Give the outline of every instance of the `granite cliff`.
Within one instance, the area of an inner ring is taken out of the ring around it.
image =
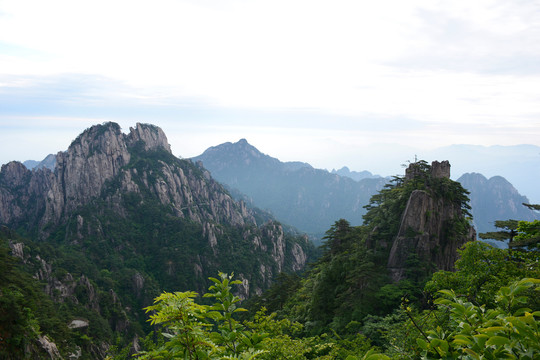
[[[200,165],[173,156],[163,130],[152,125],[138,124],[125,135],[116,123],[105,123],[88,129],[75,139],[67,150],[57,154],[54,171],[45,167],[29,170],[20,162],[11,162],[2,166],[0,173],[0,224],[15,230],[29,239],[28,243],[8,239],[12,254],[22,259],[52,300],[74,309],[70,314],[76,328],[103,338],[81,352],[102,358],[109,343],[107,337],[112,333],[143,335],[140,329],[147,327],[143,310],[161,290],[206,290],[208,276],[216,276],[218,270],[235,273],[244,285],[239,287],[239,296],[246,297],[261,293],[281,271],[300,271],[308,260],[312,246],[306,237],[287,234],[281,225],[259,210],[247,208],[243,202],[238,202]],[[107,321],[88,320],[88,311]]]
[[[119,218],[130,216],[124,204],[126,194],[135,194],[141,197],[141,206],[147,196],[169,209],[172,216],[198,223],[209,247],[215,251],[222,225],[237,227],[247,226],[252,237],[264,237],[272,242],[275,271],[264,278],[265,283],[269,282],[272,276],[283,269],[287,257],[291,257],[290,266],[297,270],[304,266],[306,257],[302,247],[308,243],[294,246],[283,241],[283,229],[278,223],[257,224],[253,210],[248,209],[243,202],[237,202],[225,191],[221,185],[212,179],[208,171],[188,160],[180,160],[172,155],[166,136],[160,128],[150,125],[138,124],[125,135],[116,123],[107,123],[89,128],[73,141],[68,150],[56,154],[56,166],[54,171],[44,168],[32,171],[19,162],[12,162],[3,166],[0,175],[0,223],[15,228],[23,228],[30,233],[35,232],[40,240],[44,240],[61,225],[66,227],[66,238],[78,239],[103,227],[98,221],[93,229],[88,228],[89,223],[95,224],[95,217],[90,219],[79,213],[81,209],[99,200]],[[251,228],[261,226],[260,234]]]
[[[174,159],[165,135],[161,129],[150,125],[138,124],[125,136],[117,124],[110,123],[92,127],[80,135],[65,152],[59,152],[56,156],[56,167],[54,171],[44,168],[34,171],[27,170],[21,163],[13,162],[3,165],[0,174],[0,223],[14,225],[28,220],[28,214],[32,214],[30,225],[37,225],[41,233],[46,225],[55,225],[67,219],[78,208],[87,204],[107,190],[111,190],[111,183],[114,179],[116,187],[104,197],[109,201],[115,203],[124,191],[139,193],[146,190],[158,198],[162,204],[172,206],[176,216],[186,217],[201,223],[208,221],[226,222],[237,225],[254,222],[253,216],[249,214],[243,204],[234,202],[210,176],[204,169],[186,164],[179,166],[168,163],[162,159],[156,158],[155,169],[147,168],[140,174],[135,164],[147,161],[138,159],[146,153],[160,153],[170,160]],[[128,166],[133,159],[132,166]]]
[[[435,160],[429,168],[424,168],[417,163],[410,164],[406,171],[405,182],[417,182],[421,181],[427,185],[422,189],[415,189],[410,194],[401,218],[398,232],[391,246],[387,266],[393,281],[397,282],[406,277],[406,271],[411,265],[424,267],[426,272],[440,270],[453,270],[458,254],[457,249],[467,242],[476,240],[476,232],[467,219],[463,208],[464,202],[456,198],[459,184],[450,180],[450,165],[448,161],[439,162]]]

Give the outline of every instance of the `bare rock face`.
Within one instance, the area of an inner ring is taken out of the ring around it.
[[[63,210],[69,213],[81,205],[86,203],[93,197],[99,195],[105,182],[119,174],[123,166],[127,165],[130,160],[130,156],[125,139],[119,126],[115,124],[107,124],[93,127],[83,133],[72,143],[67,152],[58,153],[55,172],[57,184],[61,185],[62,194],[54,194],[63,196]]]
[[[457,249],[467,242],[475,240],[476,236],[474,228],[468,224],[463,215],[461,207],[441,197],[435,197],[427,191],[419,190],[414,190],[409,197],[405,210],[402,216],[400,227],[391,249],[387,266],[392,278],[396,282],[404,278],[408,267],[420,265],[426,267],[425,271],[442,270],[452,271],[458,255]],[[431,177],[436,178],[449,178],[450,164],[446,161],[441,163],[434,162],[431,169]],[[461,233],[455,231],[458,223],[462,224],[463,229]],[[408,176],[416,173],[414,168],[407,172]],[[411,260],[416,261],[416,265],[411,265]],[[406,181],[411,180],[415,177],[407,177]]]
[[[162,129],[158,127],[147,125],[145,125],[138,123],[135,128],[130,128],[130,133],[127,137],[127,141],[130,147],[139,142],[141,143],[146,151],[153,150],[163,149],[170,153],[171,153],[171,149],[166,136]]]
[[[435,178],[450,178],[450,169],[451,165],[450,165],[449,161],[446,160],[441,162],[436,161],[432,162],[431,172],[431,176]]]
[[[99,197],[107,184],[114,179],[120,179],[122,192],[141,192],[141,185],[156,195],[164,205],[171,205],[175,210],[177,216],[189,218],[200,223],[206,220],[241,225],[255,222],[254,218],[246,209],[244,204],[238,204],[227,194],[221,191],[221,186],[212,179],[207,171],[201,169],[202,176],[195,175],[193,167],[184,168],[159,161],[159,176],[156,180],[155,170],[150,169],[141,173],[135,168],[127,168],[135,148],[144,151],[171,151],[165,135],[161,129],[152,125],[138,124],[125,136],[118,125],[113,123],[107,123],[89,128],[73,141],[68,150],[57,154],[55,170],[43,169],[29,171],[22,163],[14,162],[3,165],[0,174],[0,223],[14,225],[21,221],[25,221],[31,214],[31,223],[36,224],[42,229],[49,224],[57,224],[65,220],[78,208],[87,204],[94,198]],[[45,238],[48,233],[43,233],[41,237]]]
[[[293,244],[292,253],[294,260],[292,267],[293,271],[299,271],[304,268],[307,262],[307,256],[300,245],[297,243]],[[306,242],[308,241],[306,237]]]
[[[182,160],[173,156],[165,135],[160,128],[146,124],[138,124],[127,134],[122,133],[119,124],[107,123],[89,128],[75,139],[67,150],[57,154],[54,172],[47,168],[29,171],[22,163],[14,162],[4,165],[0,173],[0,223],[13,227],[23,226],[35,229],[40,239],[45,240],[55,228],[62,226],[65,232],[65,241],[74,244],[80,244],[88,234],[100,238],[106,237],[104,220],[95,218],[78,210],[97,201],[118,217],[127,217],[128,211],[123,200],[126,193],[137,194],[141,206],[148,200],[157,201],[171,211],[170,216],[187,219],[201,225],[202,234],[213,254],[213,258],[193,262],[195,276],[201,276],[219,255],[220,240],[225,236],[221,225],[245,228],[253,242],[253,256],[260,256],[267,251],[272,259],[263,264],[264,274],[246,274],[246,282],[250,276],[263,279],[265,286],[269,285],[273,276],[289,266],[296,271],[302,269],[308,259],[303,245],[289,246],[281,225],[271,222],[259,228],[252,211],[242,202],[236,202],[201,164],[197,165],[188,160]],[[58,301],[68,298],[75,300],[73,294],[74,289],[89,295],[88,306],[97,310],[97,303],[93,301],[93,288],[86,278],[82,277],[78,280],[53,278],[50,265],[43,261],[36,276],[46,283],[46,291]],[[142,297],[144,284],[142,277],[134,279],[136,297]],[[165,271],[171,275],[178,269],[180,264],[171,263]]]
[[[47,354],[50,359],[54,360],[58,359],[62,359],[62,358],[55,343],[50,341],[50,339],[46,336],[39,335],[38,339],[38,343],[41,348]]]
[[[27,170],[23,164],[19,162],[11,162],[2,166],[3,180],[7,185],[13,188],[17,188],[25,185],[31,175],[31,171]]]

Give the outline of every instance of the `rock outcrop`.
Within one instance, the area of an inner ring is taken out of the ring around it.
[[[221,256],[235,256],[222,251],[232,251],[236,245],[219,246],[220,239],[230,237],[222,226],[245,227],[266,247],[249,249],[253,256],[266,256],[265,273],[246,275],[246,281],[262,277],[263,283],[251,284],[251,289],[268,286],[273,276],[282,270],[295,271],[302,269],[307,260],[305,249],[308,244],[307,238],[294,246],[286,242],[282,226],[271,221],[264,225],[258,224],[252,210],[247,208],[244,203],[235,201],[202,165],[174,157],[163,131],[154,125],[138,124],[125,135],[116,123],[106,123],[89,128],[76,138],[67,150],[56,155],[56,166],[54,171],[44,168],[30,171],[20,162],[12,162],[2,166],[0,173],[0,223],[15,228],[23,226],[41,240],[46,240],[52,232],[61,229],[64,241],[73,244],[84,243],[86,237],[91,236],[94,240],[107,238],[106,227],[113,219],[100,217],[100,213],[107,211],[117,218],[126,218],[129,214],[138,213],[137,207],[158,201],[168,211],[167,216],[187,220],[200,225],[201,233],[213,253],[193,260],[194,277],[211,275],[205,272],[205,268],[213,268]],[[44,261],[37,276],[48,284],[48,291],[58,297],[67,296],[72,292],[69,286],[78,286],[91,295],[92,287],[81,278],[78,283],[50,277],[51,270]],[[134,279],[134,296],[143,297],[144,277],[139,273]],[[181,265],[168,260],[165,272],[172,277]],[[126,194],[137,194],[137,202],[127,209]],[[80,210],[91,205],[95,208],[90,212]],[[89,301],[89,307],[98,306]]]
[[[428,272],[439,270],[453,270],[458,254],[456,250],[468,241],[474,241],[476,236],[474,228],[467,221],[460,205],[436,193],[429,188],[425,190],[415,190],[411,193],[402,216],[399,231],[392,245],[387,266],[393,281],[397,282],[405,277],[407,270],[413,267],[423,267],[415,270]],[[430,176],[434,183],[438,179],[446,179],[450,182],[450,165],[447,160],[443,162],[433,162],[429,173],[422,172],[416,164],[412,164],[407,170],[405,181],[412,181],[419,176]]]
[[[192,166],[179,167],[160,161],[157,167],[141,173],[134,167],[128,167],[132,158],[132,153],[158,151],[164,151],[172,156],[166,136],[160,128],[151,125],[139,124],[125,136],[117,124],[108,123],[92,127],[84,132],[72,143],[67,151],[58,153],[54,172],[44,168],[34,171],[28,170],[22,163],[13,162],[3,165],[0,174],[0,224],[19,225],[22,221],[38,226],[41,232],[48,225],[55,225],[67,219],[78,208],[89,203],[93,199],[100,196],[109,183],[114,180],[120,183],[119,191],[128,192],[138,192],[148,190],[158,197],[164,205],[171,205],[175,210],[177,216],[186,217],[200,223],[207,221],[224,222],[241,225],[256,222],[244,205],[237,203],[223,191],[220,185],[211,179],[206,170]],[[108,200],[115,201],[115,194],[111,194]],[[46,231],[41,237],[47,237]],[[160,175],[157,179],[156,172]]]

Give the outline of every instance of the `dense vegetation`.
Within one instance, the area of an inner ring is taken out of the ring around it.
[[[280,224],[254,212],[256,220],[262,219],[265,223],[251,223],[240,226],[227,223],[208,220],[215,234],[215,244],[210,244],[203,224],[188,217],[178,217],[171,205],[164,205],[144,184],[153,185],[162,180],[164,166],[177,167],[188,174],[204,181],[201,169],[189,161],[177,159],[166,151],[147,151],[139,144],[132,149],[130,162],[125,170],[134,170],[132,179],[140,185],[140,192],[122,192],[120,175],[107,181],[100,195],[71,213],[64,223],[48,225],[44,230],[48,235],[45,240],[37,240],[37,229],[23,220],[16,229],[25,236],[19,237],[14,231],[6,230],[1,239],[1,287],[0,307],[1,319],[0,336],[9,348],[0,347],[0,351],[17,348],[13,358],[23,358],[23,354],[34,353],[39,333],[45,335],[57,345],[61,355],[66,358],[71,354],[81,351],[80,359],[103,358],[109,344],[121,347],[130,346],[135,338],[146,335],[151,329],[143,310],[163,291],[194,289],[201,292],[211,283],[207,278],[221,270],[230,272],[240,269],[237,274],[248,280],[252,291],[268,287],[272,277],[262,278],[261,265],[270,274],[278,274],[278,266],[271,254],[253,246],[255,239],[263,247],[272,249],[274,238],[282,234],[282,245],[288,249],[299,243],[309,257],[314,249],[308,242],[307,238],[288,233],[280,234]],[[22,246],[22,259],[9,255],[9,245]],[[285,252],[283,268],[292,271],[291,251]],[[68,328],[73,319],[82,321],[85,326]]]
[[[200,225],[171,215],[171,210],[145,193],[122,196],[123,217],[119,217],[106,196],[79,210],[60,228],[52,229],[49,242],[32,242],[6,230],[0,233],[0,357],[16,359],[37,351],[35,342],[42,334],[55,342],[64,356],[82,349],[81,359],[97,358],[101,344],[115,343],[107,352],[115,359],[128,359],[134,352],[141,359],[407,359],[414,358],[437,359],[488,359],[507,358],[534,359],[540,357],[540,254],[538,250],[538,223],[519,222],[512,236],[521,246],[508,249],[498,249],[481,242],[470,242],[461,249],[455,271],[434,271],[433,264],[413,254],[409,254],[405,278],[398,282],[391,282],[386,266],[392,243],[399,229],[402,214],[412,192],[421,190],[460,209],[463,215],[448,225],[448,237],[459,237],[468,231],[467,193],[460,185],[446,178],[431,178],[429,165],[419,161],[417,176],[408,181],[397,177],[370,201],[362,226],[352,226],[344,219],[339,220],[327,231],[320,258],[303,274],[281,274],[270,289],[242,304],[234,286],[242,283],[233,277],[232,272],[250,272],[260,264],[250,251],[252,242],[231,226],[221,226],[217,246],[226,248],[215,252],[204,242]],[[195,278],[186,275],[194,260],[203,258],[204,272]],[[9,243],[25,244],[23,260],[9,255]],[[66,296],[59,288],[49,287],[56,281],[73,286],[73,296]],[[135,157],[130,165],[142,170],[156,163]],[[89,326],[73,329],[67,326],[73,318],[87,321]],[[231,258],[215,255],[229,252],[237,255]],[[137,335],[143,336],[135,346],[131,341]],[[114,180],[106,190],[114,195]],[[85,219],[85,226],[81,228],[78,216]],[[36,280],[27,274],[41,274]],[[40,290],[48,286],[49,296]]]
[[[436,272],[423,291],[432,298],[425,307],[412,304],[405,299],[392,312],[383,317],[367,316],[362,325],[354,331],[324,333],[317,335],[306,335],[304,324],[285,318],[280,319],[277,313],[268,314],[264,307],[249,320],[240,322],[235,315],[245,309],[238,307],[239,298],[232,294],[232,277],[220,272],[220,277],[211,279],[214,283],[203,297],[215,299],[215,303],[207,305],[195,300],[198,294],[193,292],[164,293],[155,299],[155,304],[147,308],[156,331],[144,341],[145,350],[139,353],[141,359],[344,359],[409,359],[413,358],[432,359],[537,359],[540,354],[540,306],[538,292],[540,284],[539,254],[534,252],[517,253],[512,250],[496,248],[480,242],[470,242],[462,251],[456,272]]]
[[[19,259],[10,255],[10,249],[8,245],[8,240],[23,240],[4,226],[0,230],[0,359],[22,359],[28,356],[28,352],[32,352],[44,357],[46,355],[40,347],[36,345],[36,340],[43,334],[53,339],[61,350],[74,350],[74,346],[79,345],[84,346],[87,339],[83,333],[70,331],[67,325],[74,309],[77,305],[73,303],[71,308],[53,302],[50,297],[45,294],[42,289],[43,284],[29,275],[28,266],[21,264]],[[80,306],[77,310],[84,310]]]
[[[530,248],[525,251],[495,248],[482,242],[470,242],[460,250],[460,259],[455,263],[456,271],[432,271],[430,266],[414,256],[410,256],[406,278],[398,283],[391,282],[387,274],[386,263],[391,242],[398,230],[401,215],[411,192],[419,189],[429,192],[431,196],[451,202],[463,211],[463,218],[456,219],[449,230],[455,237],[466,230],[468,210],[467,193],[460,185],[446,178],[431,178],[427,163],[418,164],[419,175],[411,182],[398,177],[370,201],[363,226],[353,227],[345,220],[339,220],[328,230],[320,259],[302,276],[282,274],[271,289],[246,304],[252,315],[241,320],[236,298],[230,294],[231,278],[223,273],[205,296],[215,297],[216,292],[228,298],[226,304],[221,300],[213,304],[197,301],[195,293],[162,294],[148,310],[159,334],[157,342],[147,341],[143,358],[223,359],[227,358],[260,359],[378,359],[443,358],[484,359],[509,358],[532,359],[540,356],[540,308],[538,292],[540,282],[539,253]],[[184,312],[196,312],[191,317]]]

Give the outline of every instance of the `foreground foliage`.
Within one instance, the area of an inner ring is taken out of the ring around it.
[[[426,331],[423,338],[418,338],[417,342],[421,349],[422,358],[433,359],[443,359],[447,358],[462,359],[517,359],[532,360],[540,357],[540,311],[534,311],[529,308],[523,307],[529,300],[525,293],[533,287],[540,285],[540,279],[525,278],[500,288],[496,295],[496,308],[488,309],[484,306],[478,306],[460,297],[452,290],[440,290],[442,296],[436,300],[440,311],[446,311],[448,324],[445,330],[440,327]]]
[[[512,281],[506,286],[502,286],[489,298],[494,306],[476,305],[465,296],[453,290],[438,290],[432,308],[421,311],[404,303],[393,321],[387,318],[380,322],[384,326],[379,328],[385,355],[371,344],[369,339],[360,334],[346,337],[324,334],[316,336],[302,336],[303,326],[287,319],[277,320],[275,312],[267,316],[266,309],[262,309],[249,321],[239,322],[234,315],[246,310],[238,306],[239,298],[231,293],[232,286],[241,282],[232,280],[232,275],[220,274],[219,279],[211,278],[214,283],[203,297],[217,300],[214,304],[206,305],[196,302],[197,292],[164,293],[155,299],[154,305],[147,307],[151,323],[158,326],[162,337],[156,342],[146,341],[148,349],[138,354],[139,359],[344,359],[408,359],[412,358],[429,359],[537,359],[540,355],[540,311],[537,303],[540,287],[540,278],[528,278]],[[364,326],[365,333],[370,333],[369,328]]]
[[[203,298],[214,298],[216,302],[210,305],[201,304],[195,301],[198,294],[194,292],[163,293],[155,299],[154,305],[147,307],[146,311],[150,313],[150,322],[159,327],[162,338],[156,343],[151,343],[146,351],[139,353],[139,359],[256,359],[356,359],[355,354],[366,353],[366,358],[373,358],[374,352],[369,350],[369,342],[362,336],[346,339],[325,335],[303,338],[296,336],[303,329],[300,323],[293,323],[286,319],[276,320],[275,314],[267,315],[265,308],[258,312],[251,321],[238,322],[235,315],[246,310],[237,306],[240,299],[231,293],[232,285],[242,283],[237,280],[232,280],[232,275],[220,273],[218,278],[209,278],[214,283]]]

